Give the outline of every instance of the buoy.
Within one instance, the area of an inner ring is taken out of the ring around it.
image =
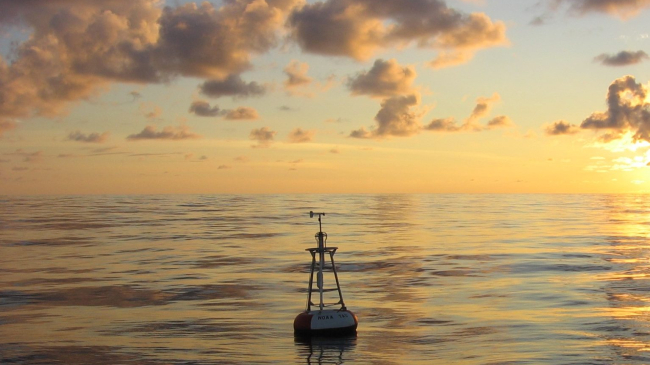
[[[337,247],[326,247],[327,234],[323,232],[321,218],[326,213],[315,213],[310,210],[310,217],[318,216],[319,230],[315,236],[318,247],[305,249],[311,253],[312,259],[309,280],[306,310],[298,315],[294,321],[294,335],[299,336],[339,336],[356,334],[358,320],[355,314],[347,309],[344,303],[334,259]],[[325,298],[328,293],[334,293],[334,299],[338,293],[338,301],[329,304],[325,303]],[[334,280],[336,287],[327,287],[325,277],[328,273]],[[318,304],[313,304],[312,293],[318,293],[319,299]],[[326,255],[329,255],[329,265],[326,261]],[[340,306],[338,309],[328,309],[326,308]],[[314,274],[316,274],[316,285],[314,285]]]

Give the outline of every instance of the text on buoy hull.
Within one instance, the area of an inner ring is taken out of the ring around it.
[[[301,313],[294,319],[294,333],[297,335],[335,335],[352,334],[356,333],[358,322],[356,315],[350,311],[346,310],[315,310]]]

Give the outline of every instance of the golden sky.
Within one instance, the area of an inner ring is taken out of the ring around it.
[[[608,193],[647,192],[650,181],[650,98],[648,91],[650,76],[650,1],[584,0],[240,0],[207,2],[142,0],[44,0],[0,2],[0,194],[269,193]]]

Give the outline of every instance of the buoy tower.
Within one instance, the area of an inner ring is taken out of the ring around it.
[[[326,247],[327,234],[322,231],[322,223],[321,218],[326,213],[315,213],[310,210],[310,219],[317,215],[319,223],[319,231],[315,235],[318,247],[305,249],[311,253],[312,259],[309,280],[306,310],[298,315],[294,321],[294,332],[296,336],[335,336],[356,334],[358,323],[356,315],[347,309],[344,303],[334,259],[337,247]],[[338,293],[338,301],[333,303],[324,303],[326,294],[331,292]],[[327,273],[330,278],[333,276],[336,287],[325,287],[325,277]],[[313,303],[313,294],[318,294],[318,304]],[[316,272],[316,285],[314,285],[314,276]],[[326,308],[340,306],[334,310]],[[328,263],[325,256],[329,256],[329,263]]]

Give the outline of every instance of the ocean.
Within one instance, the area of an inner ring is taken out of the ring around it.
[[[0,196],[0,363],[19,364],[649,364],[650,359],[650,195],[493,195],[487,194],[369,195],[246,195]],[[335,257],[345,303],[359,318],[357,337],[300,339],[293,338],[293,318],[305,308],[311,256],[305,249],[316,246],[317,218],[309,218],[309,211],[324,212],[323,229],[328,235],[327,245],[339,247]]]

